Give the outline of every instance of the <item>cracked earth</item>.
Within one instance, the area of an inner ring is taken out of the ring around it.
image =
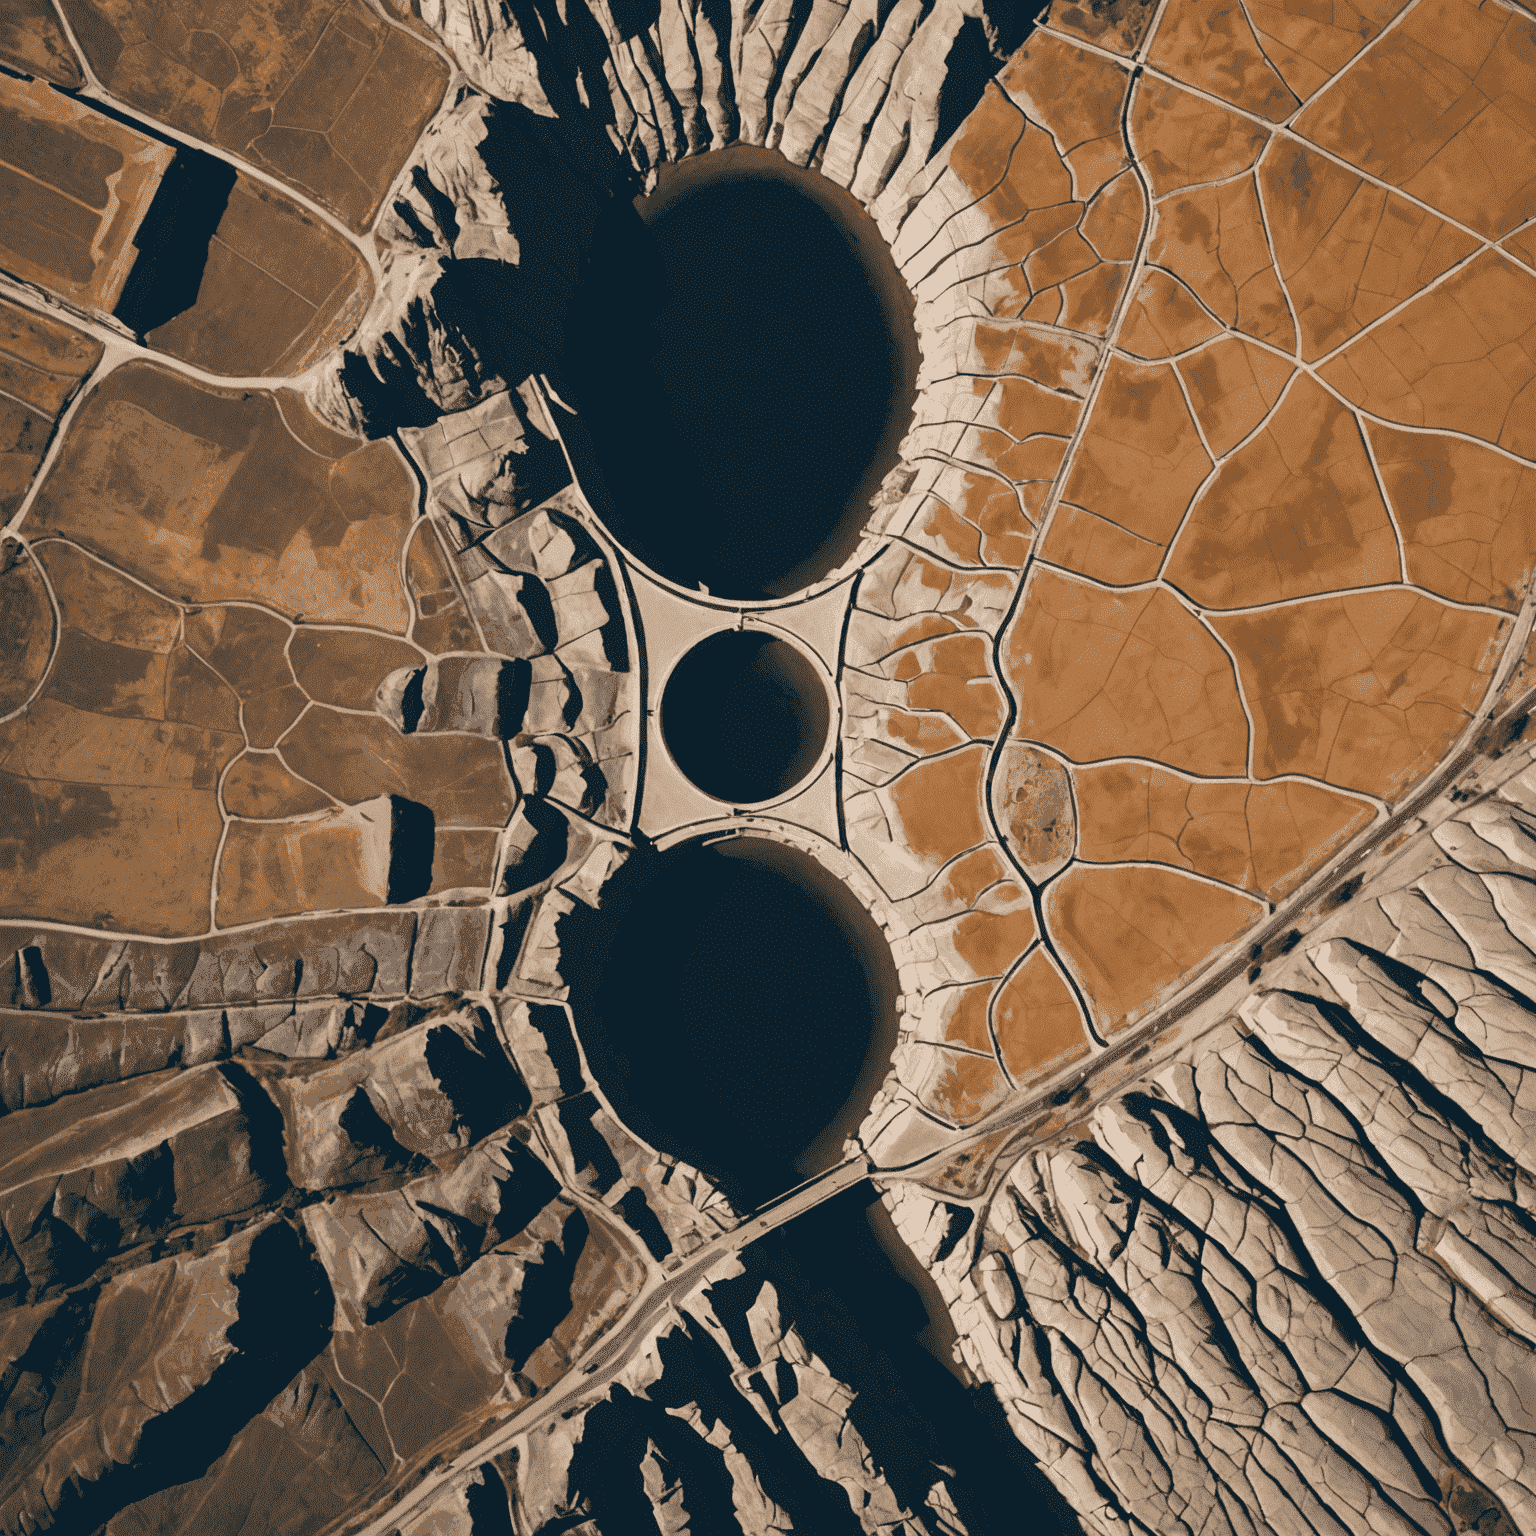
[[[1526,732],[1536,543],[1536,17],[1502,0],[1282,7],[1241,0],[1056,1],[1034,21],[977,0],[483,6],[479,0],[191,7],[169,0],[20,0],[0,16],[0,518],[0,955],[0,1523],[6,1530],[487,1532],[555,1530],[981,1532],[1012,1497],[1085,1532],[1536,1533],[1536,1270],[1529,1072],[1536,1064],[1536,793]],[[909,427],[852,552],[785,599],[734,602],[652,570],[617,538],[561,351],[605,218],[682,159],[759,145],[843,188],[891,252],[922,353]],[[878,928],[896,973],[893,1029],[804,1184],[760,1206],[623,1124],[587,1051],[580,980],[606,892],[659,848],[722,837],[794,847],[837,880]],[[666,668],[709,631],[758,628],[793,643],[827,687],[832,734],[802,781],[740,807],[687,783],[657,724]],[[790,1245],[862,1189],[916,1281],[947,1369],[897,1391],[896,1347],[810,1288]],[[180,243],[207,253],[179,307],[165,302]],[[953,1400],[987,1427],[946,1439],[923,1414]]]

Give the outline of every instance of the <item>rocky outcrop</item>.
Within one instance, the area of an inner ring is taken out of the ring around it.
[[[268,1395],[323,1339],[323,1315],[316,1308],[323,1285],[293,1226],[271,1215],[200,1254],[188,1253],[141,1265],[86,1291],[7,1314],[6,1339],[6,1463],[0,1484],[0,1523],[6,1530],[88,1529],[142,1489],[147,1477],[171,1481],[198,1472],[198,1459],[246,1418],[251,1398]]]
[[[86,1105],[71,1100],[6,1116],[0,1146],[0,1215],[6,1238],[0,1271],[7,1289],[14,1297],[40,1298],[87,1279],[99,1267],[179,1229],[186,1240],[206,1224],[247,1215],[280,1197],[286,1184],[274,1162],[270,1106],[248,1092],[239,1074],[210,1065],[161,1075],[157,1081],[98,1089]]]
[[[242,1415],[241,1426],[197,1477],[163,1488],[121,1510],[107,1527],[112,1533],[188,1532],[225,1528],[276,1531],[293,1522],[315,1529],[362,1509],[384,1508],[432,1462],[479,1438],[518,1404],[542,1392],[613,1325],[638,1288],[639,1266],[608,1226],[556,1199],[511,1238],[503,1239],[424,1295],[377,1293],[377,1320],[363,1324],[346,1297],[344,1312],[318,1354],[274,1392],[255,1416]],[[386,1233],[400,1240],[400,1225],[381,1220]],[[273,1472],[282,1474],[281,1497],[273,1497]]]
[[[370,1048],[330,1062],[312,1059],[252,1067],[281,1111],[288,1175],[297,1188],[316,1190],[369,1183],[423,1170],[427,1163],[467,1149],[516,1117],[529,1104],[525,1090],[501,1046],[488,1016],[478,1009],[461,1009],[396,1033],[380,1032]]]
[[[1006,0],[943,0],[931,7],[780,0],[762,7],[695,8],[668,0],[653,13],[607,3],[530,11],[474,0],[428,0],[420,12],[473,84],[426,131],[376,231],[385,282],[338,363],[311,383],[310,398],[327,421],[375,435],[478,404],[531,373],[560,373],[569,319],[591,256],[626,200],[659,166],[733,143],[767,146],[833,180],[894,230],[927,188],[922,172],[1029,30],[1025,12]]]
[[[654,12],[601,2],[559,15],[540,7],[536,35],[508,9],[467,0],[431,0],[421,12],[480,90],[542,116],[588,117],[638,170],[737,141],[779,148],[798,165],[819,160],[825,173],[869,202],[888,188],[898,191],[974,104],[987,77],[1016,47],[1027,27],[1017,7],[958,0],[930,7],[810,4],[733,5],[728,9],[663,3]]]
[[[854,1394],[830,1372],[785,1317],[773,1284],[742,1275],[738,1264],[727,1263],[677,1304],[677,1316],[653,1336],[599,1401],[518,1437],[493,1460],[451,1482],[430,1505],[412,1514],[401,1535],[455,1528],[475,1532],[510,1514],[517,1530],[618,1530],[705,1531],[760,1536],[772,1532],[813,1531],[831,1536],[963,1536],[964,1527],[938,1494],[933,1507],[914,1512],[902,1506],[848,1415]]]
[[[396,1189],[348,1195],[304,1208],[302,1221],[331,1282],[338,1328],[352,1332],[386,1318],[407,1302],[432,1291],[448,1276],[462,1273],[485,1253],[527,1231],[559,1191],[559,1184],[513,1130],[486,1139],[445,1172],[434,1169]]]
[[[449,657],[392,673],[379,688],[374,707],[404,733],[467,732],[510,740],[512,769],[524,797],[521,827],[536,827],[541,815],[531,802],[552,802],[611,827],[627,829],[635,800],[638,742],[637,683],[631,665],[631,626],[609,548],[570,469],[552,404],[537,379],[528,378],[517,387],[427,427],[401,433],[427,483],[427,508],[454,560],[472,621],[491,657]],[[528,847],[514,821],[501,894],[531,883],[521,866]]]
[[[1536,1320],[1529,1070],[1536,1061],[1536,775],[1524,750],[1483,773],[1500,787],[1455,790],[1425,814],[1430,826],[1342,885],[1311,930],[1296,929],[1254,968],[1252,994],[1229,1016],[1100,1097],[1090,1074],[1048,1135],[1001,1156],[970,1235],[950,1251],[944,1207],[924,1191],[897,1185],[887,1197],[902,1231],[945,1290],[968,1367],[993,1384],[1015,1430],[1094,1531],[1536,1531],[1536,1478],[1530,1463]]]
[[[399,426],[426,427],[443,414],[458,413],[559,364],[566,321],[599,220],[624,174],[607,147],[597,160],[583,151],[578,124],[559,123],[494,97],[467,91],[422,137],[395,198],[379,222],[376,238],[385,277],[372,305],[343,352],[309,384],[308,395],[319,414],[342,430],[380,436]]]
[[[64,1095],[162,1070],[221,1060],[249,1044],[282,1056],[327,1057],[364,1045],[387,1026],[422,1018],[427,1000],[480,988],[491,919],[485,909],[429,907],[351,917],[313,917],[181,943],[162,943],[7,924],[0,933],[0,1017],[4,1022],[0,1067],[0,1102],[7,1111],[49,1103]]]
[[[459,996],[368,1002],[367,983],[406,986],[406,976],[361,972],[362,934],[321,969],[327,927],[314,924],[172,948],[40,933],[11,952],[12,1018],[40,1027],[8,1035],[7,1082],[16,1106],[0,1120],[0,1283],[6,1295],[0,1370],[0,1528],[206,1531],[210,1519],[328,1518],[408,1485],[429,1461],[557,1384],[622,1317],[658,1261],[728,1230],[735,1215],[691,1170],[659,1163],[608,1117],[586,1081],[569,1022],[556,1004],[482,1004]],[[419,957],[428,986],[450,975],[420,913],[391,935],[403,955]],[[72,1019],[86,997],[103,1002],[181,1004],[183,1011]],[[267,1499],[270,1467],[296,1459],[305,1470],[278,1504]],[[313,967],[277,968],[282,943],[299,938]],[[243,1010],[234,999],[257,977],[266,1001]],[[364,996],[313,1000],[319,989],[352,983]],[[221,987],[228,1007],[185,1010]],[[471,973],[457,977],[478,990],[484,927]],[[241,955],[267,962],[241,977]]]

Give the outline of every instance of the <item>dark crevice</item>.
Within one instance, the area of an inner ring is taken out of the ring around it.
[[[862,1183],[824,1203],[743,1251],[748,1274],[774,1284],[786,1322],[792,1322],[832,1375],[856,1392],[848,1415],[898,1499],[912,1511],[922,1510],[930,1488],[942,1477],[965,1526],[974,1535],[1015,1529],[1035,1536],[1064,1536],[1079,1529],[1073,1512],[1013,1434],[991,1387],[966,1387],[917,1341],[930,1320],[921,1299],[885,1256],[864,1213],[877,1199],[871,1186]]]
[[[466,1128],[471,1143],[478,1142],[526,1111],[532,1101],[522,1080],[505,1055],[487,1021],[479,1021],[473,1046],[458,1030],[443,1026],[426,1031],[425,1064],[453,1105],[457,1121]]]
[[[619,40],[624,41],[648,32],[660,17],[660,0],[609,0],[609,12],[618,31]]]
[[[778,104],[778,97],[789,63],[793,56],[805,26],[814,9],[814,0],[791,0],[790,11],[765,94],[763,127],[766,132],[776,112],[776,104],[787,108],[788,103]]]
[[[575,1209],[567,1216],[559,1241],[544,1243],[537,1258],[528,1263],[518,1301],[518,1313],[509,1323],[503,1347],[510,1371],[520,1372],[532,1355],[552,1336],[557,1325],[570,1313],[576,1268],[590,1233],[586,1216]]]
[[[994,70],[1009,61],[1030,35],[1041,13],[1034,5],[1025,3],[1021,0],[993,0],[986,8],[986,16],[989,46],[994,62]]]
[[[518,813],[534,834],[532,840],[509,859],[499,894],[510,895],[533,888],[547,880],[565,863],[569,844],[570,824],[565,815],[542,798],[552,786],[553,774],[541,772],[539,782],[520,785],[525,796]],[[515,961],[515,945],[502,950],[502,963],[508,967]],[[525,908],[511,918],[526,926],[528,912]],[[539,753],[544,762],[541,767],[553,765],[553,753]],[[510,973],[508,968],[505,973],[498,972],[498,986],[505,986]]]
[[[341,382],[370,438],[386,437],[401,427],[421,428],[432,425],[444,412],[427,394],[418,377],[414,360],[408,356],[377,359],[377,372],[361,354],[349,351],[343,354],[340,369]],[[414,307],[419,320],[419,301]]]
[[[386,1011],[375,1007],[369,1010],[376,1018],[365,1020],[372,1031],[367,1043],[377,1043],[399,1035],[412,1028],[426,1016],[429,1010],[421,1004],[407,999]]]
[[[987,83],[997,71],[998,63],[990,49],[984,25],[979,17],[969,16],[963,21],[945,61],[945,75],[939,98],[938,124],[934,143],[935,151],[945,145],[981,99]]]
[[[497,734],[505,741],[515,737],[521,729],[531,693],[531,664],[524,658],[516,658],[502,665],[497,676]]]
[[[613,573],[607,561],[603,561],[598,566],[594,579],[594,590],[609,618],[599,631],[605,659],[614,672],[623,672],[629,670],[628,639],[623,617],[624,609],[620,602]]]
[[[18,949],[16,963],[20,1000],[23,1006],[29,1008],[47,1008],[52,1000],[51,980],[39,947],[34,944]]]
[[[524,38],[544,37],[547,54],[537,59],[538,80],[556,111],[557,121],[570,133],[572,150],[593,175],[611,169],[616,158],[612,144],[603,136],[603,128],[616,121],[602,66],[610,56],[605,34],[587,4],[567,5],[561,0],[507,0],[507,9],[514,15]]]
[[[288,1188],[289,1181],[284,1152],[284,1125],[282,1113],[271,1096],[253,1075],[237,1062],[224,1062],[217,1069],[237,1097],[246,1127],[250,1174],[275,1194]]]
[[[568,1499],[594,1509],[598,1515],[597,1529],[639,1536],[660,1536],[644,1487],[641,1469],[648,1437],[642,1419],[647,1406],[622,1388],[617,1388],[586,1415],[581,1437],[571,1461],[568,1476]],[[539,1536],[559,1530],[569,1530],[575,1521],[568,1519],[541,1528]]]
[[[732,1350],[749,1368],[761,1365],[761,1357],[753,1341],[746,1314],[761,1289],[761,1279],[746,1273],[711,1282],[709,1289],[712,1307],[727,1334]]]
[[[430,249],[436,245],[436,233],[428,229],[413,205],[407,199],[399,199],[392,203],[392,211],[408,228],[412,237],[420,247]]]
[[[472,1536],[517,1536],[512,1519],[509,1492],[497,1468],[490,1462],[479,1468],[478,1476],[465,1487],[465,1505],[470,1518]]]
[[[639,1236],[654,1259],[661,1261],[672,1253],[672,1245],[655,1214],[647,1203],[644,1190],[632,1186],[619,1200],[616,1207],[626,1224]]]
[[[459,232],[457,207],[452,198],[442,191],[433,183],[424,166],[419,164],[411,168],[411,185],[427,204],[446,245],[451,251]],[[396,204],[397,208],[410,206],[407,204]],[[429,240],[428,244],[436,243]]]
[[[412,671],[403,689],[400,702],[401,728],[403,734],[411,734],[416,731],[424,711],[424,690],[426,667],[420,667]]]
[[[496,984],[498,991],[506,988],[518,958],[521,946],[529,925],[535,904],[532,899],[526,899],[510,908],[502,927],[496,965]],[[524,887],[518,884],[508,887],[505,881],[501,894],[506,896]],[[565,820],[555,813],[563,826]],[[513,866],[514,871],[521,866]]]
[[[345,1171],[349,1182],[361,1185],[377,1184],[381,1187],[396,1187],[431,1170],[431,1163],[400,1145],[363,1087],[357,1087],[338,1116],[338,1126],[360,1154]]]
[[[560,1095],[566,1096],[580,1092],[585,1080],[575,1039],[563,1009],[557,1006],[531,1003],[529,1009],[530,1022],[542,1037],[546,1054],[556,1073]]]
[[[1173,1147],[1170,1132],[1177,1134],[1181,1147],[1197,1167],[1220,1178],[1220,1172],[1215,1161],[1214,1144],[1209,1127],[1203,1119],[1165,1100],[1140,1092],[1129,1092],[1120,1101],[1129,1113],[1146,1125],[1158,1149],[1167,1155]]]
[[[946,1204],[944,1208],[948,1217],[946,1232],[931,1260],[931,1266],[940,1265],[951,1256],[961,1241],[970,1230],[975,1218],[975,1212],[970,1208]]]
[[[538,640],[546,649],[553,650],[559,642],[559,630],[551,599],[543,583],[524,575],[518,593],[518,603],[531,626]]]
[[[533,1536],[567,1536],[567,1533],[576,1533],[576,1536],[592,1536],[593,1528],[590,1523],[590,1511],[585,1506],[575,1512],[559,1517],[540,1525]]]
[[[600,1107],[595,1095],[588,1092],[561,1101],[557,1108],[558,1119],[570,1147],[574,1170],[579,1179],[588,1179],[599,1194],[605,1193],[620,1181],[622,1172],[610,1146],[592,1122]]]

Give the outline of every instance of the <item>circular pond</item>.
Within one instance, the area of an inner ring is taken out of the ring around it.
[[[593,246],[569,338],[569,381],[603,486],[603,513],[618,539],[663,575],[734,599],[784,596],[818,580],[853,554],[884,475],[894,466],[911,414],[919,358],[909,293],[874,223],[843,188],[769,150],[737,145],[662,168],[654,191],[629,210],[616,207]]]
[[[589,931],[565,946],[575,1020],[592,1072],[622,1120],[652,1144],[706,1171],[750,1205],[840,1160],[843,1139],[858,1125],[889,1064],[896,1038],[897,976],[883,933],[845,886],[808,854],[765,839],[735,837],[633,857],[604,888],[602,910],[580,916]]]
[[[794,645],[758,630],[733,630],[714,633],[694,647],[676,665],[662,694],[661,731],[669,752],[688,779],[707,794],[733,805],[760,803],[787,793],[809,775],[824,750],[830,723],[829,695],[815,667]]]

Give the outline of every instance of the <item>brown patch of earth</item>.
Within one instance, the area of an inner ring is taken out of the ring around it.
[[[368,229],[380,202],[441,100],[448,81],[448,67],[423,42],[388,24],[357,0],[295,8],[264,0],[218,13],[186,0],[64,0],[64,10],[94,73],[115,96],[164,123],[251,161],[296,187],[360,233]]]
[[[1091,1047],[1081,1008],[1071,989],[1044,947],[1039,945],[999,989],[993,1009],[993,1023],[1003,1064],[1015,1084],[1025,1084],[1053,1073],[1085,1055]]]
[[[76,89],[83,84],[83,76],[76,58],[64,34],[50,0],[4,0],[0,5],[0,59],[23,73],[42,77],[68,89]]]
[[[149,332],[145,340],[152,347],[212,372],[234,376],[290,376],[301,372],[350,335],[373,297],[373,280],[359,253],[330,227],[287,197],[243,174],[238,176],[211,242],[194,305]]]
[[[1452,609],[1430,597],[1400,588],[1300,602],[1254,615],[1214,615],[1210,621],[1234,652],[1255,725],[1254,762],[1258,777],[1294,772],[1392,800],[1429,772],[1444,755],[1478,706],[1510,623],[1485,613]]]
[[[1053,884],[1046,898],[1046,918],[1056,943],[1070,961],[1095,1012],[1101,1033],[1116,1032],[1192,973],[1202,962],[1261,918],[1266,909],[1255,899],[1172,870],[1136,867],[1108,869],[1077,866]]]
[[[399,552],[415,518],[416,486],[395,448],[387,442],[351,443],[349,450],[320,454],[292,434],[272,393],[221,390],[193,383],[153,364],[129,363],[101,382],[78,412],[31,514],[38,529],[66,533],[184,603],[252,600],[323,622],[355,623],[403,633],[409,614],[399,576]]]
[[[0,717],[15,711],[26,703],[44,677],[54,650],[54,616],[45,583],[30,553],[15,540],[0,541],[0,659]]]
[[[0,199],[7,213],[0,225],[0,258],[14,276],[39,284],[82,308],[109,314],[116,304],[137,254],[132,243],[174,151],[39,81],[24,81],[0,74]]]

